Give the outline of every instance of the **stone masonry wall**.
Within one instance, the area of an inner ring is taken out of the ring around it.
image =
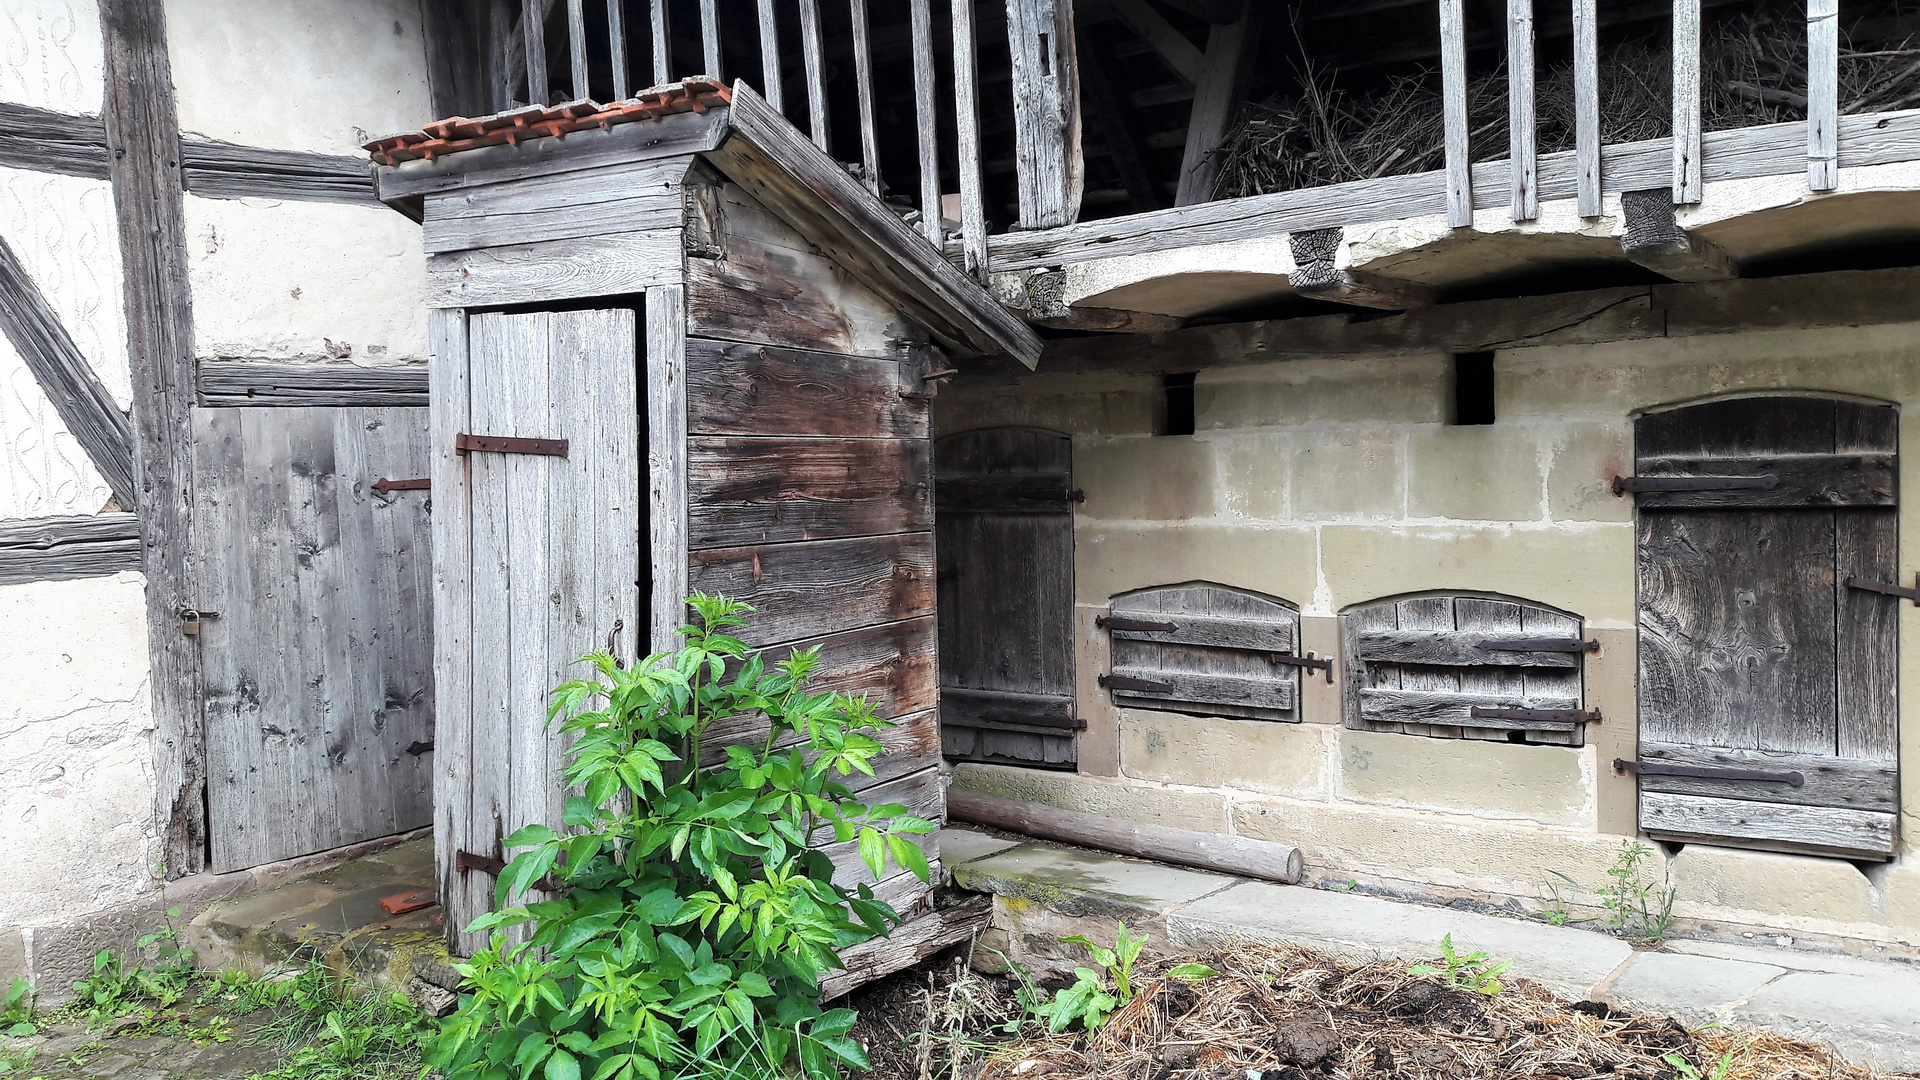
[[[939,434],[998,424],[1035,424],[1074,436],[1076,484],[1087,492],[1076,522],[1078,686],[1083,733],[1079,775],[962,764],[954,782],[976,790],[1168,825],[1279,840],[1300,846],[1315,883],[1517,909],[1539,908],[1553,870],[1573,877],[1586,904],[1636,823],[1635,785],[1609,764],[1634,752],[1634,540],[1631,503],[1609,493],[1609,478],[1632,470],[1631,413],[1645,408],[1734,391],[1815,390],[1900,402],[1906,453],[1920,452],[1920,323],[1839,331],[1758,333],[1503,351],[1496,358],[1496,424],[1449,427],[1450,359],[1440,354],[1356,357],[1208,369],[1197,376],[1195,436],[1154,437],[1155,376],[1036,375],[1013,386],[957,383],[934,402]],[[1586,661],[1586,701],[1605,715],[1580,748],[1439,739],[1344,729],[1337,687],[1303,679],[1303,724],[1280,724],[1114,708],[1094,679],[1107,669],[1107,638],[1092,623],[1116,593],[1197,579],[1255,591],[1299,605],[1304,649],[1339,653],[1338,613],[1381,597],[1432,590],[1503,594],[1579,613],[1603,650]],[[1887,867],[1693,844],[1662,862],[1679,892],[1677,913],[1693,933],[1807,936],[1898,950],[1920,945],[1920,751],[1907,750],[1903,800],[1907,854]],[[1920,468],[1903,470],[1903,568],[1920,562]],[[1903,696],[1903,746],[1920,748],[1920,693]],[[1920,611],[1902,605],[1904,641],[1920,642]],[[1906,659],[1904,678],[1916,687],[1920,666]]]

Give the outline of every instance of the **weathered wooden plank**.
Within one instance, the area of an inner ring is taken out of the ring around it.
[[[1663,764],[1700,768],[1800,774],[1804,783],[1799,787],[1784,783],[1646,774],[1639,777],[1640,790],[1808,806],[1826,806],[1894,813],[1899,806],[1899,770],[1895,762],[1822,754],[1800,754],[1640,741],[1638,748],[1639,759]]]
[[[133,425],[84,356],[6,239],[0,236],[0,332],[11,343],[67,429],[106,482],[121,507],[132,512],[139,505],[135,479]]]
[[[1897,510],[1842,511],[1835,514],[1835,594],[1837,699],[1836,704],[1836,752],[1840,757],[1890,762],[1898,759],[1899,622],[1901,601],[1897,598],[1847,587],[1847,579],[1893,580],[1892,568],[1899,565],[1899,526]]]
[[[642,594],[640,582],[654,573],[648,551],[651,447],[643,441],[640,418],[650,407],[651,367],[647,360],[634,361],[650,344],[642,340],[643,331],[630,309],[597,313],[597,318],[608,327],[604,343],[588,337],[585,347],[592,351],[594,382],[582,383],[584,429],[569,445],[590,456],[582,503],[587,522],[580,531],[592,539],[590,587],[585,601],[593,648],[607,648],[628,663],[652,651],[651,596]]]
[[[927,402],[904,398],[898,390],[896,361],[690,337],[687,343],[689,432],[701,435],[793,435],[925,439],[929,429]]]
[[[715,80],[724,79],[720,23],[717,0],[699,0],[703,65],[703,74]]]
[[[1288,276],[1289,285],[1295,293],[1311,298],[1386,310],[1402,310],[1432,305],[1435,299],[1433,290],[1413,282],[1364,271],[1356,271],[1338,267],[1337,256],[1344,238],[1344,229],[1328,228],[1289,233],[1288,243],[1295,264]]]
[[[612,73],[613,96],[615,101],[623,101],[629,98],[631,90],[629,48],[626,33],[624,0],[610,0],[607,7],[610,65]]]
[[[885,536],[695,551],[689,556],[688,588],[725,595],[753,604],[757,615],[742,637],[756,647],[803,640],[854,629],[931,615],[935,610],[933,544],[930,533],[907,533]]]
[[[688,439],[689,547],[697,549],[904,532],[931,529],[933,522],[930,448],[924,440],[695,436]]]
[[[725,133],[727,111],[715,109],[702,114],[690,112],[669,115],[656,120],[615,125],[605,131],[592,129],[570,133],[565,139],[535,138],[519,144],[479,147],[430,161],[418,159],[373,170],[380,199],[390,205],[437,193],[611,166],[631,166],[643,161],[686,156],[711,150]]]
[[[784,94],[777,13],[774,0],[757,0],[757,9],[762,79],[761,93],[775,111],[784,111]]]
[[[1535,73],[1533,0],[1507,0],[1509,121],[1509,187],[1511,216],[1514,221],[1532,221],[1539,216],[1539,198],[1537,179],[1537,130],[1535,106]]]
[[[434,762],[436,789],[450,793],[469,793],[474,780],[472,610],[472,498],[466,456],[455,452],[455,435],[471,430],[467,318],[464,310],[429,311],[430,380],[430,472],[439,512],[432,514],[435,715]],[[445,930],[449,948],[461,956],[485,946],[484,935],[463,933],[469,922],[488,909],[487,885],[480,879],[460,872],[454,867],[458,851],[475,850],[467,797],[451,795],[435,800],[435,853],[440,899],[448,914]]]
[[[1195,85],[1175,199],[1176,206],[1212,199],[1223,156],[1217,153],[1253,75],[1268,5],[1254,2],[1245,4],[1241,17],[1230,24],[1217,24],[1210,28],[1202,75]]]
[[[1456,627],[1455,598],[1448,596],[1422,596],[1393,602],[1397,625],[1401,631],[1453,631]],[[1411,694],[1425,693],[1443,696],[1461,693],[1462,672],[1413,666],[1399,668],[1399,685]],[[1441,737],[1460,737],[1463,733],[1461,726],[1416,726],[1413,722],[1418,716],[1407,714],[1389,714],[1384,718],[1390,722],[1406,722],[1405,733]],[[1378,711],[1378,703],[1369,701],[1363,691],[1362,714],[1366,718],[1370,703]],[[1426,718],[1444,724],[1443,717],[1430,716]]]
[[[181,141],[182,178],[187,190],[198,196],[216,198],[265,198],[368,203],[376,201],[371,164],[363,158],[261,148],[200,139]]]
[[[938,699],[935,625],[931,617],[920,617],[794,641],[769,651],[769,658],[784,657],[792,650],[819,647],[821,663],[809,688],[815,691],[833,691],[866,697],[882,717],[900,717],[934,708]]]
[[[885,300],[923,324],[943,346],[963,357],[1004,352],[1029,365],[1037,360],[1041,344],[1030,328],[928,246],[914,241],[912,229],[823,154],[797,137],[797,132],[748,87],[737,88],[730,111],[735,136],[708,159]]]
[[[825,60],[819,0],[799,0],[799,18],[801,30],[804,74],[808,96],[808,129],[811,140],[822,152],[831,153],[828,126],[828,105],[825,88]]]
[[[194,375],[193,328],[182,189],[178,173],[179,139],[161,0],[101,0],[99,6],[106,76],[102,114],[109,144],[116,148],[109,169],[119,229],[125,317],[128,338],[137,489],[152,494],[141,513],[155,733],[154,820],[166,877],[195,873],[205,866],[205,724],[197,643],[180,632],[178,611],[198,604],[196,582],[189,563],[192,458],[190,441]]]
[[[1201,50],[1159,12],[1144,0],[1113,0],[1111,7],[1115,15],[1152,48],[1167,64],[1170,69],[1187,83],[1197,85],[1204,77],[1207,61]]]
[[[467,188],[425,197],[421,244],[429,254],[570,238],[598,237],[605,234],[662,230],[678,227],[684,210],[680,182],[687,169],[684,159],[671,158]]]
[[[1575,698],[1525,697],[1519,694],[1489,694],[1431,690],[1367,687],[1357,691],[1362,718],[1374,723],[1437,724],[1453,727],[1512,730],[1569,731],[1579,726],[1573,721],[1476,718],[1471,715],[1471,708],[1570,710],[1580,708]]]
[[[661,285],[678,284],[682,278],[681,232],[676,226],[651,231],[556,240],[430,255],[427,260],[426,303],[438,307],[471,307],[540,302],[642,292]]]
[[[1622,192],[1621,200],[1626,227],[1621,237],[1621,251],[1632,261],[1676,281],[1708,281],[1736,277],[1738,273],[1737,261],[1725,250],[1705,236],[1681,228],[1677,222],[1670,189],[1664,186],[1656,189]]]
[[[198,404],[204,407],[272,407],[293,405],[347,407],[426,407],[429,403],[430,374],[427,365],[372,367],[349,364],[336,364],[203,360],[198,365]]]
[[[1838,187],[1838,0],[1809,0],[1807,8],[1807,134],[1808,186],[1812,191],[1831,191]]]
[[[1701,25],[1701,0],[1674,0],[1672,20],[1672,73],[1671,88],[1672,110],[1672,191],[1674,204],[1691,205],[1701,201],[1703,191],[1701,69],[1700,41]]]
[[[1636,464],[1636,475],[1648,478],[1710,477],[1773,478],[1773,486],[1746,488],[1710,488],[1694,491],[1639,491],[1632,495],[1640,509],[1709,509],[1815,507],[1882,507],[1896,504],[1897,462],[1893,453],[1808,453],[1733,457],[1642,456]]]
[[[1603,213],[1601,175],[1601,145],[1599,106],[1598,35],[1596,0],[1572,0],[1575,126],[1576,208],[1579,215],[1586,218],[1597,217]]]
[[[861,145],[862,182],[877,197],[881,191],[878,145],[875,122],[871,34],[866,0],[849,0],[859,129]]]
[[[1440,21],[1445,192],[1448,225],[1454,228],[1470,227],[1473,215],[1472,166],[1467,99],[1467,77],[1463,5],[1462,0],[1440,0]]]
[[[951,4],[951,45],[953,54],[957,148],[957,169],[960,187],[962,268],[969,275],[981,281],[986,281],[989,273],[989,247],[981,171],[982,163],[979,113],[977,51],[972,3],[960,0]],[[1144,0],[1132,0],[1145,7]]]
[[[505,858],[500,842],[509,833],[510,789],[514,783],[511,696],[509,593],[512,562],[508,531],[507,455],[471,454],[459,458],[466,469],[469,503],[470,686],[469,785],[465,802],[467,851],[484,857]],[[510,393],[506,360],[521,343],[505,315],[490,313],[468,317],[468,424],[484,430],[504,430],[509,421],[505,399]],[[492,910],[493,879],[470,871],[458,872],[477,914]]]
[[[686,289],[681,285],[665,285],[648,291],[645,302],[646,324],[645,391],[647,410],[648,466],[647,473],[649,546],[652,592],[649,602],[651,651],[669,651],[677,647],[677,629],[685,620],[685,600],[692,590],[688,558],[688,453]]]
[[[1145,641],[1271,652],[1287,652],[1293,649],[1297,617],[1285,621],[1192,614],[1165,615],[1157,607],[1150,613],[1138,612],[1131,606],[1122,607],[1122,599],[1115,601],[1112,612],[1125,618],[1173,623],[1172,630],[1146,630],[1109,626],[1107,631],[1113,639]]]
[[[1294,846],[1272,842],[1127,821],[986,795],[956,787],[947,793],[947,813],[951,820],[968,821],[1042,838],[1176,864],[1288,884],[1299,882],[1303,869],[1301,854]]]
[[[105,125],[100,118],[70,114],[9,102],[0,102],[0,167],[12,168],[104,179],[109,176],[109,155]]]
[[[0,521],[0,584],[65,580],[103,576],[142,567],[138,520],[128,512],[90,516],[63,516]]]
[[[935,91],[936,75],[931,24],[931,0],[910,0],[910,20],[919,180],[920,231],[936,249],[943,245],[945,237],[940,196],[938,125]],[[767,99],[778,110],[778,97],[770,94]]]
[[[1682,840],[1705,839],[1715,843],[1743,842],[1775,849],[1799,850],[1867,859],[1888,859],[1894,854],[1895,814],[1826,807],[1809,807],[1643,791],[1640,798],[1640,826],[1649,836]]]
[[[734,205],[727,208],[726,259],[692,257],[684,260],[690,332],[702,337],[874,358],[898,358],[912,333],[909,323],[872,291],[822,254],[745,237]]]
[[[1152,667],[1115,665],[1114,676],[1169,684],[1167,690],[1121,689],[1112,690],[1116,702],[1128,701],[1149,708],[1162,704],[1181,704],[1205,707],[1216,703],[1279,710],[1292,710],[1295,698],[1294,687],[1286,683],[1231,676],[1177,672]]]
[[[1002,690],[950,686],[941,688],[942,723],[958,721],[980,724],[1006,724],[1042,728],[1054,734],[1065,734],[1075,729],[1068,725],[1074,720],[1075,699],[1069,694],[1028,693]],[[1045,723],[1048,719],[1063,723]]]
[[[938,763],[941,744],[941,721],[938,713],[930,708],[898,718],[891,726],[882,727],[872,734],[882,747],[882,754],[871,761],[872,775],[854,772],[841,779],[856,793],[903,777]],[[769,732],[764,713],[755,713],[712,724],[702,738],[703,768],[725,763],[725,747],[730,745],[764,746]],[[773,743],[773,749],[782,750],[805,745],[806,736],[789,733]],[[802,755],[809,761],[817,760],[817,754],[809,751]],[[810,691],[818,691],[821,687],[810,685]]]
[[[671,33],[669,5],[666,0],[652,0],[650,5],[652,38],[651,51],[654,85],[664,85],[673,81],[670,45]]]
[[[1508,667],[1579,668],[1581,662],[1578,654],[1534,651],[1510,651],[1482,646],[1520,639],[1520,634],[1489,634],[1455,630],[1364,631],[1358,635],[1357,654],[1363,661],[1388,663],[1483,667]]]
[[[1357,646],[1358,635],[1368,632],[1389,632],[1398,629],[1398,612],[1392,603],[1383,602],[1361,606],[1340,617],[1343,642],[1343,669],[1339,680],[1342,690],[1343,725],[1349,728],[1398,732],[1405,730],[1402,725],[1370,721],[1363,714],[1361,695],[1363,690],[1373,688],[1400,690],[1400,669],[1394,665],[1368,665],[1360,655]]]
[[[522,0],[520,29],[524,47],[527,101],[533,104],[547,104],[550,100],[550,88],[546,60],[544,26],[545,0]]]
[[[911,919],[884,937],[857,944],[841,951],[842,968],[821,978],[821,1000],[836,999],[869,982],[912,966],[942,951],[967,941],[986,927],[991,916],[992,897],[975,896],[950,907],[940,908]]]
[[[1022,228],[1046,228],[1068,224],[1077,218],[1082,184],[1079,138],[1079,112],[1075,83],[1074,30],[1070,0],[1012,0],[1007,5],[1007,35],[1014,87],[1021,88],[1012,97],[1016,189]]]

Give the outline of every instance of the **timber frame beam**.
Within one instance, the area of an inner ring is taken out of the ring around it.
[[[129,512],[88,516],[64,516],[0,521],[0,585],[88,578],[141,569],[141,550],[138,520]]]
[[[1720,246],[1709,239],[1682,228],[1677,224],[1675,207],[1669,191],[1662,189],[1622,192],[1622,210],[1625,226],[1621,241],[1622,252],[1636,264],[1675,281],[1692,282],[1723,280],[1739,276],[1736,260]]]
[[[1770,329],[1857,326],[1912,322],[1916,317],[1910,298],[1920,294],[1920,268],[1836,272],[1785,277],[1624,287],[1572,293],[1445,304],[1384,317],[1331,315],[1188,328],[1165,333],[1063,340],[1050,343],[1037,369],[1041,374],[1094,372],[1149,373],[1340,356],[1481,351],[1706,335]],[[973,381],[1007,381],[1028,375],[1002,363]]]
[[[1343,231],[1340,227],[1291,233],[1288,240],[1295,267],[1288,280],[1295,293],[1317,299],[1363,307],[1396,311],[1430,306],[1435,302],[1432,291],[1421,285],[1375,274],[1338,268],[1336,258],[1343,239]]]

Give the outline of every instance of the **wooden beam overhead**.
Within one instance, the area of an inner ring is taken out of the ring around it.
[[[1170,7],[1202,19],[1214,25],[1226,25],[1237,21],[1243,16],[1243,0],[1162,0]],[[1406,2],[1417,2],[1417,0],[1406,0]]]
[[[80,579],[142,569],[139,522],[131,512],[88,516],[66,516],[0,521],[0,584]]]
[[[4,237],[0,237],[0,329],[25,363],[68,430],[102,476],[122,508],[133,512],[139,503],[135,476],[132,426],[67,331]]]
[[[1737,263],[1725,250],[1710,240],[1678,226],[1670,191],[1664,188],[1623,193],[1621,197],[1625,230],[1621,239],[1622,252],[1633,262],[1673,280],[1690,282],[1722,280],[1739,276]]]
[[[192,315],[179,138],[162,0],[99,0],[106,79],[102,113],[111,154],[110,172],[120,238],[125,316],[133,397],[132,420],[140,514],[155,731],[154,814],[166,877],[197,873],[206,866],[206,734],[203,684],[196,639],[182,633],[179,612],[200,605],[191,560],[191,410],[195,394]]]
[[[1222,162],[1216,151],[1226,137],[1227,126],[1245,95],[1256,62],[1268,5],[1256,2],[1248,5],[1240,18],[1228,24],[1216,24],[1211,28],[1202,73],[1196,84],[1187,127],[1175,201],[1176,206],[1211,200]]]
[[[1175,73],[1190,84],[1199,85],[1207,61],[1200,49],[1145,0],[1109,0],[1115,15],[1157,53]]]
[[[1343,229],[1330,228],[1293,233],[1287,237],[1295,265],[1288,282],[1295,293],[1317,299],[1367,308],[1398,311],[1430,306],[1434,303],[1433,291],[1422,285],[1382,275],[1337,268],[1336,259],[1343,237]]]

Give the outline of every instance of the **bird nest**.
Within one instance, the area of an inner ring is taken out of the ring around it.
[[[1305,1080],[1309,1077],[1396,1080],[1671,1080],[1691,1075],[1727,1080],[1881,1080],[1886,1074],[1855,1066],[1816,1046],[1772,1034],[1748,1034],[1720,1027],[1690,1030],[1673,1019],[1624,1012],[1596,1002],[1568,1002],[1523,979],[1513,979],[1495,996],[1448,987],[1431,977],[1410,975],[1404,961],[1355,966],[1309,950],[1240,948],[1207,960],[1220,974],[1195,984],[1165,977],[1170,958],[1135,976],[1139,994],[1095,1033],[1047,1033],[1035,1022],[1006,1027],[1020,1016],[1011,980],[970,972],[963,957],[928,969],[907,972],[862,992],[853,1003],[862,1013],[859,1035],[875,1061],[874,1080]]]
[[[1444,166],[1443,112],[1438,71],[1393,79],[1378,89],[1348,93],[1329,70],[1307,63],[1301,73],[1302,94],[1245,105],[1217,154],[1222,163],[1215,196],[1227,198],[1433,170]],[[1805,7],[1771,3],[1754,12],[1715,20],[1704,27],[1701,48],[1703,126],[1717,130],[1804,119],[1807,99]],[[1904,109],[1920,104],[1920,18],[1905,9],[1889,17],[1858,21],[1843,34],[1838,75],[1839,111],[1850,114]],[[1671,131],[1671,52],[1667,40],[1645,38],[1616,42],[1599,56],[1599,123],[1602,142],[1612,144],[1666,137]],[[1468,81],[1467,97],[1471,153],[1477,161],[1505,157],[1509,142],[1507,72],[1502,69]],[[1572,64],[1548,64],[1536,74],[1535,107],[1539,153],[1572,150],[1575,136]]]

